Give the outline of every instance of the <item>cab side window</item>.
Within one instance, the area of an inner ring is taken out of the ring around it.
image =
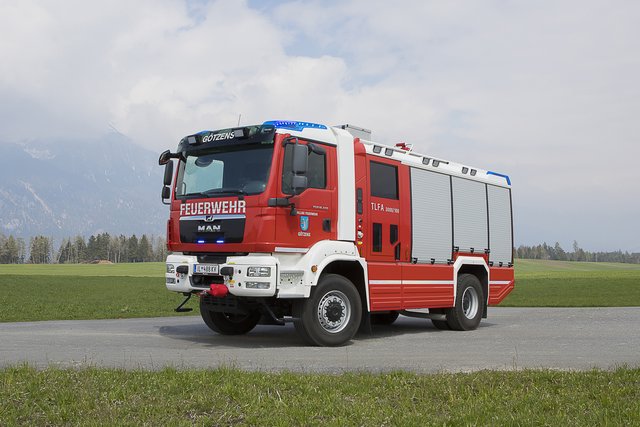
[[[319,154],[309,151],[308,158],[308,169],[307,173],[308,183],[308,188],[313,188],[322,189],[326,188],[326,154]],[[285,148],[283,164],[282,190],[284,194],[293,194],[292,187],[292,179],[293,173],[292,169],[293,149],[293,144],[287,144]]]

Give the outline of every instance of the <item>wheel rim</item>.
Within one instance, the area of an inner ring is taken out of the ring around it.
[[[317,310],[317,315],[319,323],[324,330],[330,333],[337,333],[343,330],[348,325],[351,315],[351,311],[349,299],[343,292],[333,290],[327,293],[320,299]]]
[[[479,306],[479,300],[477,291],[473,287],[469,287],[464,290],[462,298],[462,303],[463,313],[466,318],[471,319],[475,318],[478,312]]]

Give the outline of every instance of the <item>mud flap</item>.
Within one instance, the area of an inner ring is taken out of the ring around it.
[[[366,311],[364,311],[362,315],[362,316],[359,328],[358,333],[361,333],[370,335],[372,334],[371,317],[370,312]]]

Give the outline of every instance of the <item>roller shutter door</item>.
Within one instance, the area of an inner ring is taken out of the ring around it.
[[[432,258],[439,262],[446,262],[451,258],[452,248],[452,225],[451,202],[451,191],[450,176],[415,168],[411,168],[412,218],[412,257],[417,258],[418,262],[429,262]]]
[[[453,206],[454,218],[454,246],[459,247],[460,251],[467,251],[472,248],[477,252],[481,252],[489,248],[487,208],[486,185],[480,182],[454,177],[452,177]]]

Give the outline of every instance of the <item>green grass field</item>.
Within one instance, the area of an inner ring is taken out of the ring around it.
[[[522,307],[526,306],[539,307],[543,306],[556,307],[634,306],[640,306],[640,264],[571,262],[532,260],[516,260],[516,285],[514,291],[502,302],[501,306]]]
[[[205,371],[177,371],[171,369],[155,372],[100,369],[62,370],[51,368],[40,371],[26,367],[15,367],[0,370],[0,425],[254,425],[277,426],[304,425],[587,425],[640,425],[640,369],[596,370],[585,372],[533,371],[497,372],[485,371],[470,373],[423,375],[401,372],[384,374],[350,373],[339,375],[245,372],[233,369],[221,369]]]
[[[51,276],[110,277],[120,277],[124,276],[133,277],[147,277],[164,278],[165,264],[158,262],[153,263],[130,263],[108,264],[25,264],[18,265],[12,264],[0,264],[0,277],[7,275],[34,276]]]
[[[0,322],[50,320],[124,318],[170,316],[179,314],[172,311],[183,299],[182,295],[167,291],[164,284],[164,263],[134,263],[97,265],[89,264],[67,265],[0,265]],[[197,315],[197,298],[193,298],[186,307],[194,308]]]
[[[182,300],[182,296],[166,290],[163,279],[164,263],[139,263],[135,264],[79,265],[0,265],[0,322],[21,321],[147,317],[177,315],[173,310]],[[529,306],[585,307],[598,306],[640,306],[640,265],[605,263],[586,263],[530,260],[518,260],[516,264],[516,288],[501,305],[514,307]],[[187,306],[196,309],[190,314],[197,314],[197,301],[194,297]]]

